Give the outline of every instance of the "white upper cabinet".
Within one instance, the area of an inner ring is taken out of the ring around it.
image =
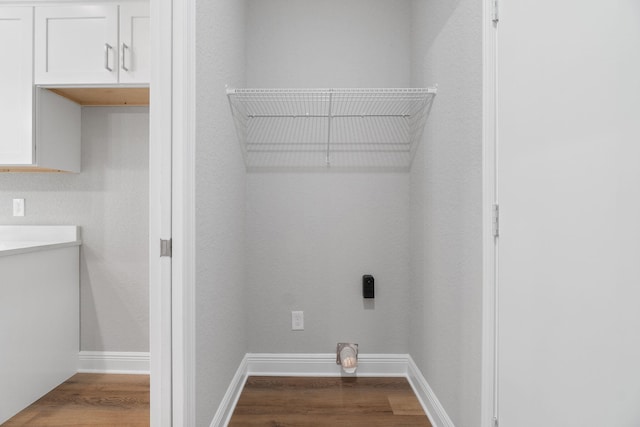
[[[148,83],[150,80],[150,50],[149,35],[150,31],[149,24],[149,7],[148,3],[131,3],[120,5],[120,56],[119,71],[120,83]]]
[[[149,31],[148,3],[130,3],[120,6],[113,4],[96,5],[40,6],[35,7],[35,85],[51,85],[62,84],[66,85],[136,83],[148,83],[149,55]]]
[[[123,2],[125,4],[89,4],[75,3],[53,6],[0,6],[0,122],[0,171],[57,171],[80,172],[81,126],[81,105],[148,105],[148,89],[149,77],[149,3]]]
[[[3,64],[0,69],[0,164],[31,164],[34,156],[33,143],[33,127],[32,116],[33,112],[32,59],[33,33],[33,7],[0,7],[0,56]]]
[[[77,6],[66,6],[36,7],[35,14],[35,84],[73,84],[118,83],[118,5],[79,5]]]
[[[34,7],[0,7],[0,57],[2,61],[0,68],[0,171],[57,171],[80,172],[80,127],[81,113],[80,106],[60,96],[41,88],[34,89],[33,80],[33,40]]]

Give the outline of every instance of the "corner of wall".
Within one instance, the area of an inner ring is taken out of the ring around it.
[[[269,353],[257,354],[248,353],[244,356],[231,381],[212,421],[209,427],[224,427],[229,423],[248,377],[252,375],[267,376],[301,376],[305,377],[322,376],[337,377],[341,375],[340,369],[335,362],[335,354],[273,354]],[[454,427],[454,425],[432,389],[409,354],[361,354],[359,359],[357,376],[368,377],[405,377],[411,386],[427,416],[434,427]]]
[[[439,88],[411,174],[411,271],[412,287],[411,326],[417,337],[411,343],[410,352],[449,415],[458,425],[478,425],[481,416],[482,302],[483,264],[482,241],[482,3],[472,0],[459,0],[451,2],[434,2],[415,0],[412,5],[412,84],[438,84]]]

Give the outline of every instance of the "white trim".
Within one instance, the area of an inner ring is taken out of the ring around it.
[[[172,18],[173,0],[152,0],[150,4],[150,39],[151,59],[150,82],[149,195],[149,278],[150,368],[151,372],[150,385],[150,426],[155,427],[170,427],[172,423],[173,400],[172,395],[172,323],[171,312],[172,262],[171,258],[159,256],[160,239],[167,240],[171,238],[171,178],[172,114],[172,71],[173,37]]]
[[[120,4],[125,3],[140,2],[140,0],[98,0],[94,1],[80,0],[58,0],[54,1],[50,0],[2,0],[0,3],[1,6],[23,6],[27,7],[32,6],[68,6],[94,4],[114,4],[112,3]]]
[[[402,377],[407,378],[427,416],[434,427],[454,427],[454,425],[410,355],[406,354],[359,354],[356,375],[346,375],[341,372],[340,366],[336,364],[336,356],[332,353],[308,354],[292,354],[248,353],[244,357],[232,380],[209,427],[222,427],[228,424],[248,376],[300,376],[305,377],[320,376],[329,377],[348,376],[371,377]]]
[[[483,142],[483,149],[483,252],[482,342],[481,383],[481,410],[479,427],[489,427],[494,425],[493,419],[497,414],[497,296],[496,280],[497,264],[497,241],[493,234],[493,209],[497,201],[497,161],[496,157],[497,131],[496,123],[497,59],[497,24],[493,22],[494,14],[495,0],[484,0],[483,19]]]
[[[336,355],[332,353],[312,354],[271,354],[267,353],[251,354],[246,355],[248,375],[273,376],[342,376],[341,367],[336,364]],[[391,377],[406,376],[408,355],[402,354],[358,354],[358,369],[354,376],[369,377]]]
[[[173,15],[173,99],[172,226],[173,243],[172,276],[172,366],[173,426],[195,426],[196,419],[195,396],[195,273],[195,120],[196,115],[195,88],[195,0],[174,2]]]
[[[79,354],[79,367],[78,372],[83,373],[127,374],[150,374],[150,352],[118,352],[96,351],[81,351]]]
[[[245,355],[232,380],[209,427],[223,427],[228,425],[245,383],[248,376],[247,369],[247,355]]]
[[[407,378],[430,420],[433,427],[454,427],[454,424],[437,398],[435,394],[411,357],[409,355],[408,362],[408,368]]]

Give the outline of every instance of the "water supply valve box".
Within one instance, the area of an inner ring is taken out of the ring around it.
[[[374,298],[375,296],[374,285],[374,277],[371,275],[363,275],[362,281],[363,293],[363,298]]]

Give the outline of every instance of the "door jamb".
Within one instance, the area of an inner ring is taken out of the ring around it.
[[[179,62],[195,48],[182,12],[191,10],[194,0],[183,3],[175,0],[150,0],[151,89],[150,98],[149,207],[149,295],[151,398],[150,416],[152,427],[169,427],[173,425],[191,426],[195,409],[191,371],[195,364],[189,362],[192,328],[187,327],[191,317],[184,316],[185,286],[190,290],[192,269],[185,261],[193,242],[191,232],[193,226],[189,214],[193,206],[184,200],[190,197],[191,184],[188,165],[194,127],[189,121],[189,114],[195,107],[191,92],[182,93],[193,80],[184,72],[193,65]],[[159,257],[160,239],[173,239],[173,257]]]
[[[497,18],[497,0],[484,0],[483,5],[483,139],[483,257],[482,326],[481,427],[497,427],[498,408],[497,393],[498,356],[497,306],[497,252],[498,238],[494,233],[494,208],[497,204],[497,113]]]
[[[195,140],[196,128],[195,61],[196,42],[195,38],[196,18],[196,0],[173,0],[173,92],[172,96],[173,118],[173,171],[172,224],[174,244],[172,284],[172,318],[173,426],[196,426],[195,383],[195,221]]]

